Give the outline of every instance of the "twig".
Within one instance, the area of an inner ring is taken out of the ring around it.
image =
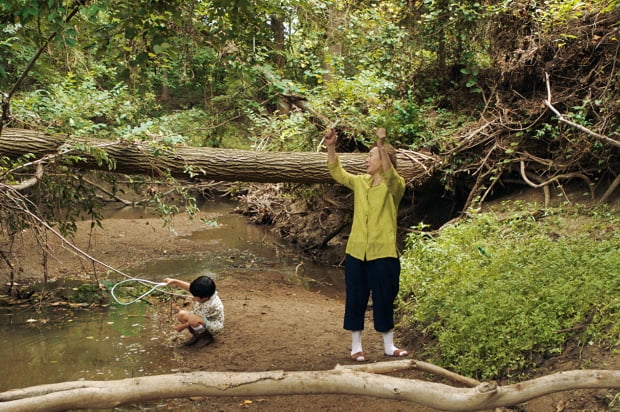
[[[53,234],[69,246],[69,249],[78,256],[85,258],[127,278],[133,277],[91,256],[76,246],[42,219],[34,213],[30,211],[27,207],[19,205],[17,199],[13,199],[20,211],[28,216]],[[0,184],[0,188],[4,188],[16,194],[21,197],[21,195],[10,186],[5,184]]]
[[[620,142],[613,139],[607,136],[594,132],[583,126],[579,124],[573,122],[565,118],[551,103],[551,91],[549,77],[548,73],[545,73],[546,78],[547,94],[547,99],[544,100],[544,104],[557,116],[559,121],[565,123],[578,129],[583,132],[595,137],[603,142],[614,146],[620,148]]]
[[[18,184],[12,185],[11,186],[14,190],[21,191],[33,186],[42,178],[43,174],[43,168],[42,163],[37,163],[36,166],[35,175],[30,178],[25,180]]]
[[[102,192],[119,202],[127,206],[129,206],[133,204],[132,202],[121,198],[117,196],[113,193],[109,191],[101,186],[85,178],[83,178],[84,181],[89,184],[95,187]]]
[[[432,173],[430,169],[420,161],[407,153],[399,152],[401,153],[407,158],[412,161],[419,164],[425,171],[426,174],[430,176],[432,175]],[[417,152],[415,153],[425,156],[423,153]],[[432,158],[429,156],[427,156],[427,158]]]
[[[463,150],[466,147],[470,148],[479,144],[483,143],[484,140],[476,143],[471,146],[467,146],[466,143],[470,143],[468,141],[473,139],[476,135],[480,133],[485,129],[491,126],[493,123],[491,120],[477,129],[472,131],[466,136],[465,136],[457,146],[446,153],[447,156],[455,152]]]
[[[455,373],[430,363],[413,359],[379,362],[370,364],[348,365],[337,365],[335,369],[349,369],[357,371],[361,371],[371,373],[387,373],[410,369],[417,369],[443,377],[455,382],[461,383],[470,387],[475,387],[481,384],[480,381]]]
[[[548,180],[537,184],[533,182],[529,179],[525,170],[525,162],[522,160],[520,160],[520,167],[521,175],[524,181],[530,186],[534,188],[541,188],[561,179],[567,179],[576,177],[580,178],[585,181],[587,186],[590,191],[592,198],[594,198],[594,192],[593,194],[592,184],[590,180],[587,176],[582,173],[576,172],[560,175],[555,176]]]
[[[321,140],[318,144],[317,147],[316,152],[320,152],[325,139],[324,135]],[[338,119],[329,126],[325,129],[327,130],[335,128],[340,121],[340,119]]]
[[[300,263],[296,265],[295,270],[295,276],[298,277],[299,277],[299,272],[298,274],[299,269],[303,266],[305,262],[303,261],[300,262]]]
[[[520,160],[520,168],[522,177],[526,183],[532,187],[536,188],[540,188],[560,179],[566,179],[576,177],[583,179],[587,184],[590,189],[592,185],[590,180],[587,176],[580,172],[576,172],[560,175],[555,176],[548,180],[541,183],[537,184],[533,182],[526,176],[525,169],[525,162],[522,160]]]
[[[620,175],[618,175],[614,180],[606,191],[599,200],[599,203],[605,203],[615,190],[620,184]]]

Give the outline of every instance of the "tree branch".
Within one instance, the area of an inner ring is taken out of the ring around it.
[[[594,196],[593,190],[592,188],[592,184],[590,180],[587,176],[582,173],[576,172],[560,175],[555,176],[548,180],[541,183],[534,183],[529,179],[525,170],[525,162],[522,160],[520,160],[520,169],[521,175],[524,181],[530,186],[534,188],[539,188],[544,187],[555,181],[562,179],[567,179],[576,177],[580,178],[585,181],[587,186],[591,193],[592,199]]]
[[[578,129],[600,140],[604,143],[612,145],[620,149],[620,142],[613,139],[607,136],[594,132],[579,124],[573,122],[565,118],[551,103],[551,91],[549,77],[548,73],[545,73],[547,89],[547,99],[543,101],[545,105],[557,116],[560,121]]]
[[[30,178],[25,180],[18,184],[10,185],[14,190],[21,191],[33,186],[42,178],[43,174],[43,168],[42,163],[37,163],[36,166],[35,175]]]
[[[609,187],[602,196],[599,200],[599,203],[605,203],[612,194],[620,184],[620,175],[618,175],[610,185]]]
[[[195,372],[152,376],[109,381],[82,381],[43,385],[0,393],[0,409],[4,412],[24,411],[35,412],[63,411],[69,409],[104,409],[153,400],[202,396],[255,396],[309,394],[349,394],[407,401],[442,410],[465,411],[488,409],[518,404],[538,397],[565,390],[620,388],[620,371],[608,370],[577,370],[558,373],[512,385],[502,386],[487,381],[473,388],[458,388],[439,383],[377,375],[344,368],[325,371],[211,372]]]
[[[71,251],[81,258],[85,258],[92,262],[100,265],[127,278],[131,278],[131,276],[93,257],[76,246],[74,244],[28,208],[25,203],[29,202],[12,186],[0,183],[0,197],[4,197],[10,200],[13,204],[15,208],[28,217],[35,227],[42,227],[50,232],[68,246]],[[2,194],[2,190],[6,192],[6,194]]]

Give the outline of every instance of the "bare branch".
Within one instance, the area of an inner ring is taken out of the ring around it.
[[[18,184],[12,185],[11,186],[14,190],[21,191],[33,186],[42,178],[43,174],[43,168],[42,163],[37,163],[36,166],[35,175],[31,178],[25,180]]]
[[[620,388],[620,371],[610,370],[577,370],[558,373],[507,386],[500,386],[492,382],[485,382],[471,388],[459,388],[440,383],[378,375],[344,368],[325,371],[208,372],[195,372],[152,376],[109,381],[84,381],[59,383],[12,390],[0,394],[0,409],[5,412],[22,411],[60,411],[70,409],[104,409],[160,399],[185,398],[196,396],[249,396],[315,394],[349,394],[407,401],[442,410],[466,411],[488,409],[518,404],[545,395],[566,390]]]
[[[607,201],[608,199],[620,184],[620,175],[618,175],[614,180],[606,191],[603,195],[599,200],[599,203],[603,203]]]
[[[529,179],[525,170],[525,163],[522,159],[520,162],[520,167],[521,175],[524,181],[530,186],[534,188],[541,188],[561,179],[567,179],[576,177],[580,178],[584,180],[590,191],[593,197],[592,184],[590,180],[587,176],[582,173],[576,172],[565,174],[555,176],[548,180],[541,183],[534,183]]]
[[[99,185],[85,178],[83,180],[87,183],[91,185],[110,197],[126,206],[130,206],[134,204],[134,202],[129,201],[125,199],[119,197],[110,191]]]
[[[21,213],[27,216],[36,228],[44,228],[60,239],[63,243],[67,245],[71,251],[81,258],[85,258],[92,262],[100,265],[108,269],[125,277],[130,278],[131,276],[93,257],[76,246],[69,240],[56,230],[52,226],[35,214],[25,205],[29,202],[17,191],[12,186],[0,183],[0,190],[4,190],[5,192],[4,196],[12,201],[15,207]]]
[[[557,116],[560,121],[578,129],[600,140],[604,143],[612,145],[616,147],[620,148],[620,142],[613,139],[607,136],[594,132],[583,126],[579,124],[573,122],[565,118],[551,103],[551,91],[549,77],[548,73],[545,73],[546,78],[547,92],[547,99],[544,100],[544,104]]]
[[[342,365],[337,365],[335,369],[348,369],[371,373],[387,373],[411,369],[416,369],[434,374],[435,375],[446,378],[454,382],[460,383],[470,387],[475,387],[481,384],[480,381],[458,374],[427,362],[411,359],[402,360],[379,362],[368,364]]]

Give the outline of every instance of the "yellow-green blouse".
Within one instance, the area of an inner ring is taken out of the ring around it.
[[[354,193],[354,210],[352,226],[346,249],[346,253],[360,260],[371,260],[388,257],[399,257],[396,245],[397,215],[398,206],[405,190],[405,181],[392,166],[389,171],[380,171],[383,181],[377,186],[372,187],[372,176],[368,174],[351,174],[342,167],[339,158],[336,162],[328,163],[329,172],[335,181],[351,189]]]

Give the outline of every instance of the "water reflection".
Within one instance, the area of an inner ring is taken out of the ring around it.
[[[94,311],[76,308],[46,308],[44,312],[19,308],[10,308],[0,313],[0,368],[0,391],[62,381],[87,380],[108,380],[175,372],[176,365],[167,345],[158,338],[157,329],[167,321],[160,316],[171,317],[170,313],[158,313],[146,304],[137,303],[126,306],[114,304],[105,310]],[[166,276],[190,280],[203,273],[219,279],[232,271],[241,277],[246,272],[251,277],[263,268],[284,273],[286,279],[327,295],[342,296],[343,284],[342,272],[338,269],[302,262],[298,256],[288,253],[285,246],[277,241],[267,227],[248,224],[243,216],[231,213],[233,204],[218,201],[202,207],[222,214],[207,229],[195,231],[185,239],[206,245],[201,255],[180,257],[163,257],[140,266],[123,269],[134,276],[159,281]],[[125,208],[107,213],[106,219],[133,219],[152,216],[145,209]]]
[[[244,216],[232,213],[235,203],[219,200],[202,204],[201,209],[220,214],[211,222],[207,222],[209,227],[178,238],[202,243],[205,251],[199,255],[176,257],[163,257],[132,268],[130,273],[134,276],[159,282],[163,277],[174,277],[189,281],[199,275],[204,274],[217,278],[225,275],[233,267],[236,273],[245,271],[252,272],[267,268],[284,273],[287,280],[300,284],[312,291],[318,291],[330,297],[342,296],[344,288],[343,272],[339,269],[304,261],[296,253],[290,253],[286,244],[278,240],[270,231],[269,226],[249,224]],[[124,208],[112,213],[108,213],[109,218],[132,219],[149,216],[146,210],[138,208]]]
[[[161,362],[165,349],[150,333],[157,314],[150,314],[145,303],[126,306],[114,306],[105,311],[72,310],[66,309],[41,312],[24,310],[2,313],[2,323],[0,327],[0,362],[3,372],[0,376],[0,391],[9,389],[62,381],[101,379],[117,379],[168,372],[173,366]]]

